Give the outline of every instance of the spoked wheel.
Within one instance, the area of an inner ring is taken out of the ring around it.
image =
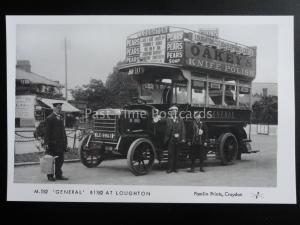
[[[139,138],[132,143],[129,149],[127,156],[127,164],[133,174],[137,176],[147,174],[151,169],[155,159],[155,148],[151,141],[149,139],[143,138]]]
[[[235,136],[231,133],[225,133],[221,135],[219,139],[219,145],[220,157],[222,165],[226,165],[233,164],[237,157],[238,153],[238,143]]]
[[[89,138],[89,135],[87,135],[87,136],[83,138],[79,144],[79,149],[80,157],[82,164],[89,168],[97,167],[103,160],[103,156],[102,151],[98,148],[93,148],[89,146],[86,146],[86,144]]]

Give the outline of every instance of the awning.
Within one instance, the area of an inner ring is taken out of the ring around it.
[[[40,98],[37,100],[39,100],[51,108],[53,108],[53,105],[51,105],[55,102],[59,102],[63,103],[62,107],[62,111],[65,112],[79,112],[81,111],[66,101],[64,100],[47,99],[45,98]]]

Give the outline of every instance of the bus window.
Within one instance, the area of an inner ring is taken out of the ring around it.
[[[171,104],[172,96],[172,87],[170,86],[166,86],[163,88],[162,97],[162,104]]]
[[[223,94],[222,88],[222,84],[218,83],[211,83],[210,81],[208,89],[208,104],[211,105],[222,105],[222,92]]]
[[[192,104],[197,104],[202,105],[200,104],[205,104],[206,88],[206,83],[203,81],[198,81],[194,80],[192,83]]]
[[[148,103],[152,103],[152,94],[154,89],[154,85],[151,83],[143,83],[142,85],[141,83],[140,95],[141,99],[143,99],[147,101]]]
[[[225,105],[234,106],[236,106],[236,86],[234,85],[225,85],[225,98],[224,96]]]
[[[187,90],[187,86],[183,84],[179,84],[175,85],[175,86],[173,90],[173,103],[180,104],[187,104],[188,102]]]
[[[239,106],[243,106],[249,108],[250,106],[250,88],[248,87],[239,87]]]
[[[141,85],[140,98],[145,100],[147,103],[154,104],[161,104],[163,100],[163,94],[165,89],[166,91],[168,85],[164,84],[152,83],[142,83]]]

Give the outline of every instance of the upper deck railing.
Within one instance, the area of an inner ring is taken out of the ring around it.
[[[166,26],[140,31],[128,36],[126,43],[126,61],[127,65],[148,64],[159,64],[178,65],[186,67],[196,68],[201,70],[227,73],[243,77],[252,80],[256,77],[256,47],[251,47],[217,37],[210,36],[190,29],[170,26]]]
[[[163,34],[182,31],[186,33],[187,34],[189,33],[194,35],[192,39],[189,41],[199,42],[208,45],[214,46],[221,49],[228,50],[235,53],[242,54],[250,56],[255,56],[256,54],[256,47],[254,46],[249,46],[239,43],[220,38],[221,37],[216,37],[202,33],[201,32],[186,28],[171,26],[168,26],[164,27],[160,27],[136,32],[128,36],[127,39],[144,37],[146,36],[150,36],[159,34]],[[156,30],[154,29],[163,30],[165,31],[155,33],[155,31],[151,33],[151,30]]]

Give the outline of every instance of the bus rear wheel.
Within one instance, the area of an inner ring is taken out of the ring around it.
[[[236,159],[237,159],[238,153],[238,143],[236,137],[231,133],[223,133],[219,138],[219,150],[221,162],[222,165],[228,165],[233,164]]]

